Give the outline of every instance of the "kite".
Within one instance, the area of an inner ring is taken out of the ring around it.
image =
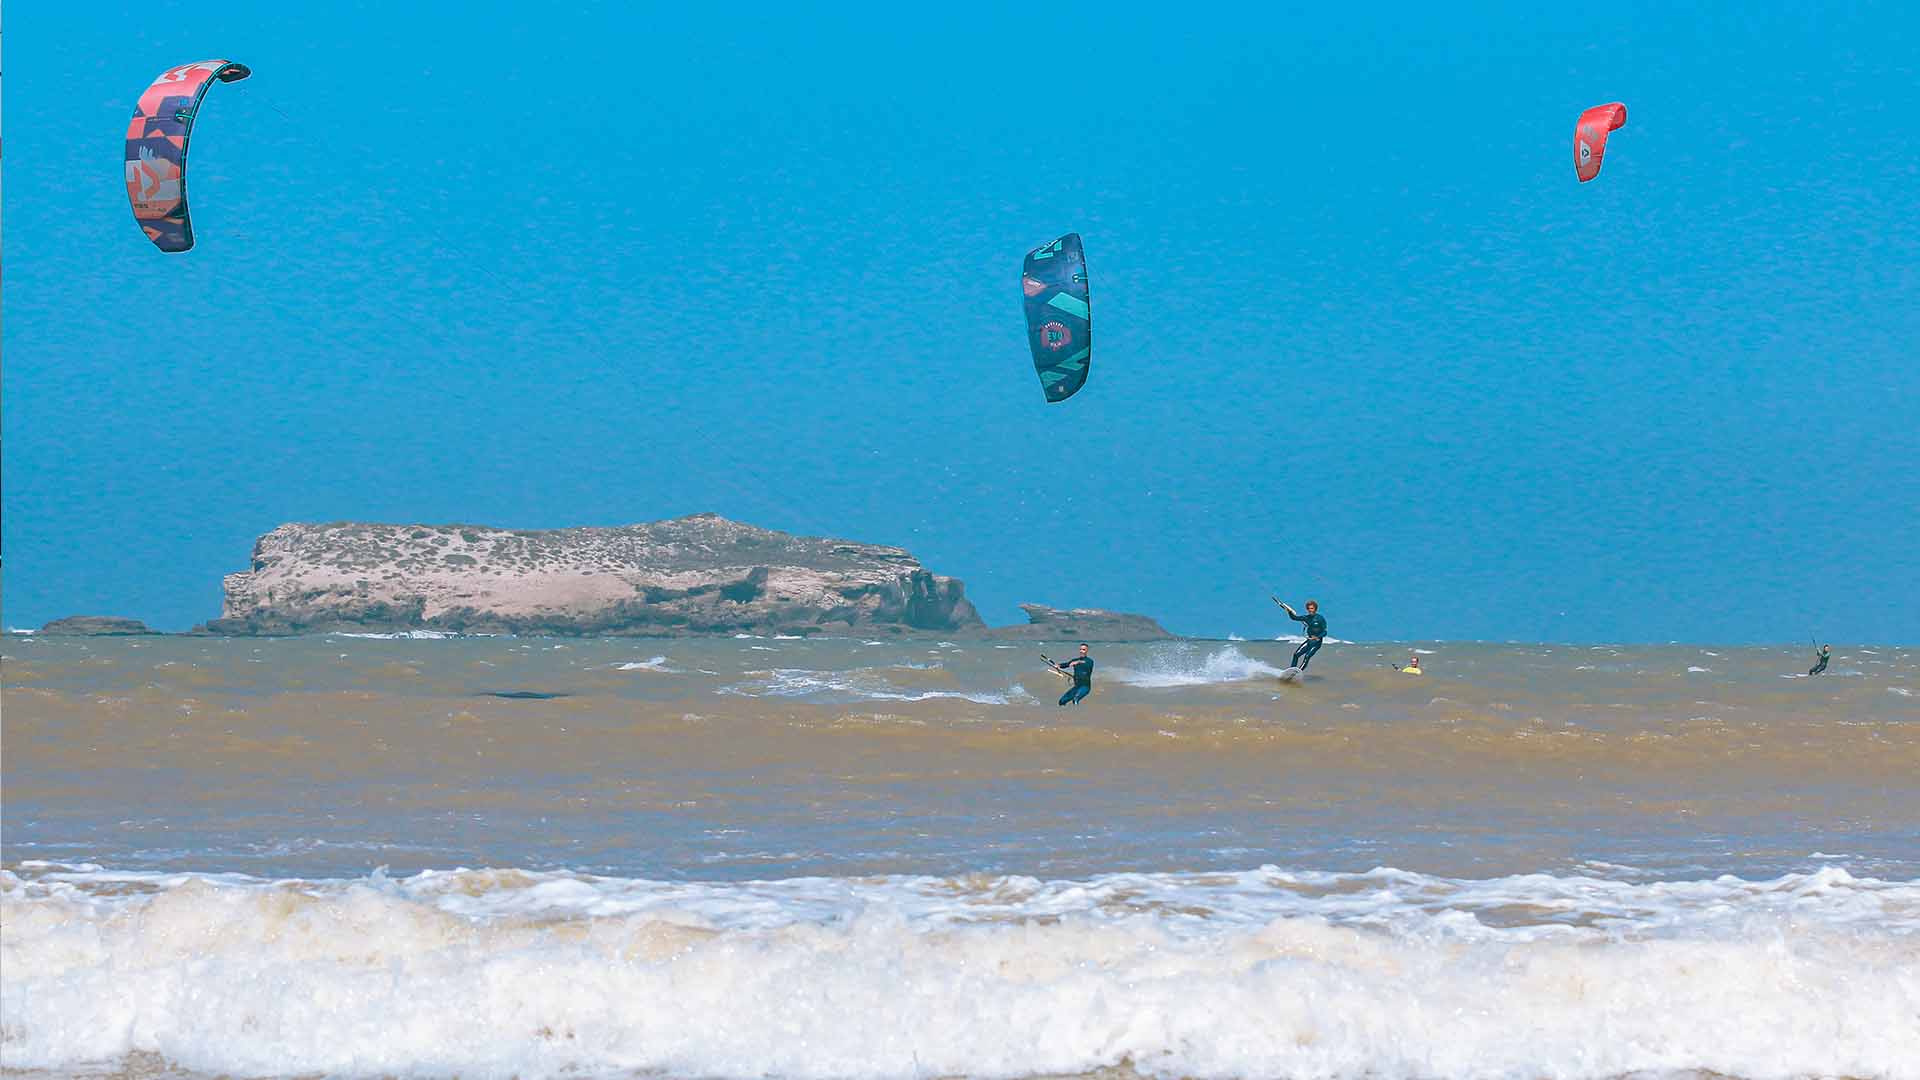
[[[246,78],[252,73],[245,65],[225,60],[209,60],[172,67],[160,75],[141,95],[125,138],[125,174],[128,196],[137,222],[151,241],[163,252],[183,252],[193,247],[194,237],[189,217],[185,173],[191,131],[199,105],[214,81],[232,83]]]
[[[1078,391],[1088,379],[1091,354],[1091,322],[1088,277],[1080,235],[1071,232],[1028,253],[1023,266],[1022,283],[1030,349],[1047,402],[1062,402]]]
[[[1574,143],[1574,161],[1578,178],[1581,183],[1593,180],[1600,172],[1609,133],[1623,127],[1626,122],[1626,107],[1619,102],[1590,108],[1582,113],[1577,124]]]

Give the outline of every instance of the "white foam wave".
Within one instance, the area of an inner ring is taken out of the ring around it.
[[[348,632],[342,631],[330,633],[328,637],[356,639],[387,640],[447,640],[462,636],[454,633],[421,629],[395,632]]]
[[[1105,669],[1106,677],[1128,685],[1151,688],[1161,688],[1239,682],[1257,678],[1278,676],[1282,669],[1247,656],[1232,646],[1207,652],[1203,655],[1191,646],[1161,646],[1151,651],[1139,667],[1131,668],[1116,665]]]
[[[658,655],[643,661],[629,661],[616,665],[616,670],[629,671],[645,671],[659,673],[677,673],[678,669],[668,666],[668,658],[663,655]]]
[[[66,1070],[147,1053],[205,1073],[482,1076],[639,1075],[852,1077],[1072,1075],[1120,1065],[1164,1076],[1555,1076],[1571,1080],[1699,1070],[1740,1077],[1912,1077],[1920,1057],[1920,884],[1858,879],[1835,867],[1774,879],[1636,883],[1604,877],[1531,875],[1467,882],[1385,869],[1354,875],[1257,871],[1045,881],[1022,877],[810,879],[736,884],[661,882],[499,869],[318,882],[29,869],[0,875],[6,1066]]]
[[[1028,696],[1022,687],[1016,685],[999,692],[954,690],[915,690],[898,687],[887,680],[884,669],[859,669],[843,672],[796,669],[776,669],[766,672],[753,672],[751,681],[720,688],[717,693],[750,697],[807,698],[827,701],[923,701],[941,699],[964,700],[978,704],[1003,705]],[[895,665],[894,670],[916,669],[913,664]],[[939,665],[929,665],[916,670],[926,670]]]
[[[1688,673],[1711,673],[1712,669],[1708,667],[1691,665],[1686,669]]]

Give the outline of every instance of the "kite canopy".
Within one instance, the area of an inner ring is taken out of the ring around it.
[[[1623,127],[1626,122],[1626,107],[1619,102],[1588,108],[1581,115],[1577,124],[1574,145],[1574,161],[1579,181],[1584,183],[1595,178],[1600,172],[1609,133]]]
[[[1089,374],[1091,346],[1090,292],[1081,238],[1075,233],[1070,233],[1028,253],[1023,266],[1022,287],[1033,362],[1048,402],[1062,402],[1082,388]]]
[[[136,220],[149,239],[163,252],[183,252],[195,244],[188,211],[185,171],[190,134],[200,102],[214,81],[233,82],[247,78],[252,72],[245,65],[225,60],[209,60],[174,67],[162,73],[140,97],[125,139],[125,173],[128,195]]]

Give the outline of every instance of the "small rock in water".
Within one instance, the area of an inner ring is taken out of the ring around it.
[[[142,622],[131,618],[108,616],[70,616],[51,621],[43,626],[37,633],[48,636],[124,636],[149,635],[157,633]]]

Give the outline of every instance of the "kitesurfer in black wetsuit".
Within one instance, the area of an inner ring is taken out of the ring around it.
[[[1078,703],[1091,693],[1091,681],[1094,664],[1090,657],[1088,644],[1082,643],[1079,647],[1079,655],[1065,663],[1053,663],[1054,668],[1058,671],[1071,676],[1073,681],[1071,687],[1059,698],[1058,705],[1066,706]]]
[[[1316,600],[1306,601],[1306,615],[1298,613],[1289,605],[1274,596],[1274,602],[1282,607],[1293,620],[1305,624],[1306,641],[1297,648],[1292,658],[1292,665],[1304,672],[1313,657],[1322,646],[1327,630],[1326,620],[1318,613],[1318,605]]]
[[[1829,662],[1831,651],[1831,645],[1824,645],[1819,649],[1817,664],[1808,672],[1809,676],[1820,674],[1826,670]]]

